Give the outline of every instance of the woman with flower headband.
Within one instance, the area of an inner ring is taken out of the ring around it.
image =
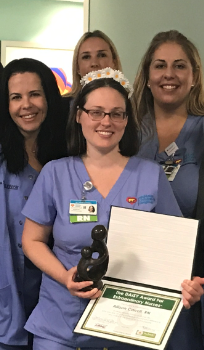
[[[23,241],[23,248],[26,255],[44,272],[40,295],[39,302],[29,319],[25,328],[34,334],[34,350],[73,350],[77,348],[97,350],[106,348],[111,349],[139,349],[141,348],[98,338],[72,333],[89,300],[100,296],[101,291],[95,288],[85,292],[80,289],[92,285],[91,281],[74,282],[75,277],[82,247],[91,245],[91,231],[96,223],[90,221],[82,222],[80,217],[73,211],[73,200],[80,204],[83,199],[83,207],[93,202],[97,210],[92,214],[97,222],[107,227],[111,205],[172,215],[180,216],[181,213],[174,197],[171,188],[161,167],[154,162],[135,157],[139,147],[138,136],[138,131],[130,100],[132,89],[128,81],[120,71],[108,68],[90,73],[81,79],[83,87],[75,99],[67,129],[68,157],[57,161],[53,161],[44,167],[37,181],[34,189],[22,213],[27,217],[24,230]],[[187,281],[182,282],[183,292],[183,303],[187,308],[201,297],[203,292],[200,282],[204,281],[198,278],[194,281]],[[52,230],[55,244],[52,253],[46,243]],[[128,201],[130,197],[135,198],[134,202]],[[144,197],[145,201],[135,200]],[[148,180],[151,173],[151,181]]]
[[[88,73],[95,70],[99,70],[108,67],[118,70],[122,71],[120,59],[116,48],[114,44],[111,40],[106,34],[99,30],[96,30],[92,32],[88,32],[84,33],[77,43],[74,51],[72,67],[72,75],[73,81],[72,88],[71,92],[63,96],[62,99],[64,115],[68,116],[70,108],[70,102],[75,98],[77,94],[81,89],[80,79]]]

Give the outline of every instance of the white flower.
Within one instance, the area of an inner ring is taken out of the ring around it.
[[[85,80],[85,84],[87,84],[92,81],[96,79],[96,74],[95,73],[97,72],[93,71],[88,73],[87,73],[85,77],[84,76]]]
[[[81,77],[80,83],[83,87],[85,84],[85,79],[83,79],[86,77],[83,77],[82,79]]]
[[[113,74],[113,79],[119,82],[120,82],[121,76],[123,76],[123,75],[119,70],[115,70]]]
[[[127,88],[129,86],[129,82],[125,77],[121,79],[120,80],[120,84],[125,88]]]
[[[104,69],[103,70],[103,77],[108,78],[113,78],[114,70],[112,68],[108,67]]]
[[[133,89],[129,82],[127,78],[125,78],[124,74],[118,70],[115,70],[109,67],[99,70],[90,72],[83,77],[82,78],[80,81],[81,85],[83,86],[89,83],[94,80],[104,78],[111,78],[118,82],[125,88],[128,93],[128,98],[130,98],[133,92]]]
[[[95,71],[96,75],[96,79],[99,79],[103,77],[103,70],[97,70],[99,71]]]
[[[132,95],[134,91],[133,87],[130,85],[129,86],[129,92],[128,97],[129,99]]]

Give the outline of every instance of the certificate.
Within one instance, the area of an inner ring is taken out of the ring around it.
[[[87,334],[94,336],[155,349],[163,350],[164,349],[179,314],[183,306],[181,294],[156,290],[151,288],[145,288],[143,287],[108,281],[103,280],[104,285],[101,297],[96,300],[91,300],[76,327],[75,332]]]
[[[112,207],[111,212],[107,242],[110,258],[107,274],[103,281],[104,285],[101,297],[96,300],[91,300],[75,328],[75,332],[113,340],[159,350],[164,350],[176,322],[183,307],[180,283],[186,278],[190,279],[194,256],[198,225],[198,220],[187,219],[127,209]]]

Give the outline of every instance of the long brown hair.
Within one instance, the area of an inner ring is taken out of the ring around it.
[[[153,96],[150,89],[147,86],[148,81],[149,77],[149,69],[152,59],[154,52],[164,43],[168,42],[172,42],[180,45],[187,56],[191,63],[193,72],[194,80],[194,85],[191,90],[188,97],[186,105],[188,114],[197,115],[204,115],[204,92],[203,87],[202,66],[200,57],[197,49],[193,43],[182,34],[176,30],[170,30],[170,31],[158,33],[152,40],[140,64],[134,83],[134,89],[133,100],[134,104],[137,108],[138,114],[141,120],[148,112],[153,118],[154,114],[154,105]]]

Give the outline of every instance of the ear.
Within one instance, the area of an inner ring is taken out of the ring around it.
[[[192,82],[192,85],[190,86],[194,87],[197,79],[197,75],[196,77],[195,74],[194,74]]]
[[[79,109],[77,112],[76,118],[76,122],[79,123],[80,123],[80,118],[81,112]]]
[[[80,70],[78,64],[77,66],[77,73],[81,79],[81,77]]]

